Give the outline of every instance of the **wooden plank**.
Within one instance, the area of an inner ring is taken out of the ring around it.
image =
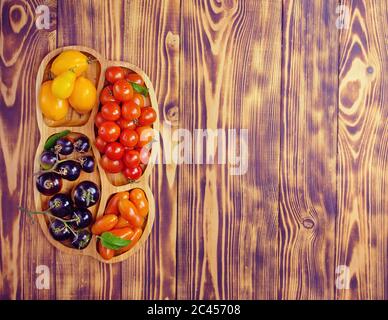
[[[59,4],[58,46],[76,44],[92,47],[110,60],[124,60],[139,66],[148,74],[154,86],[159,102],[161,121],[165,120],[169,108],[176,105],[177,97],[176,79],[178,64],[177,60],[179,43],[176,39],[179,26],[179,1],[174,0],[158,2],[138,0],[134,1],[66,1]],[[57,291],[57,296],[81,297],[81,293],[77,288],[80,282],[84,283],[82,291],[82,298],[125,299],[175,299],[175,276],[176,268],[175,253],[176,231],[176,185],[174,181],[175,169],[161,164],[154,167],[151,185],[157,204],[156,217],[153,230],[147,243],[140,251],[121,264],[108,266],[76,257],[61,262],[70,264],[57,272],[61,285],[73,287],[64,291]],[[68,268],[72,265],[78,265],[80,275],[74,275]]]
[[[388,32],[386,26],[388,19],[388,6],[386,1],[341,1],[348,9],[351,15],[349,29],[342,29],[340,35],[339,135],[338,190],[338,214],[336,231],[336,265],[342,265],[349,268],[349,290],[336,289],[336,298],[341,299],[388,299],[388,213],[388,172],[387,167],[388,145],[388,125],[386,120],[388,113],[388,80],[386,76],[388,69]]]
[[[210,164],[206,165],[181,165],[179,171],[178,190],[178,232],[177,297],[181,299],[275,299],[277,295],[278,264],[277,257],[277,242],[279,138],[281,78],[281,1],[248,1],[230,2],[208,1],[184,1],[181,8],[182,28],[180,105],[184,108],[180,114],[179,127],[193,134],[195,129],[236,129],[238,142],[241,138],[241,129],[248,129],[248,172],[242,175],[231,175],[231,165]],[[198,155],[203,149],[192,147],[192,155]],[[230,162],[232,153],[228,152],[226,160]],[[229,138],[232,150],[237,148]],[[213,150],[208,148],[204,154],[208,155]]]
[[[33,170],[33,160],[39,136],[35,118],[35,78],[40,61],[55,42],[56,30],[56,22],[55,15],[51,16],[51,24],[48,29],[38,30],[35,25],[35,10],[38,5],[46,4],[51,12],[56,12],[56,1],[40,1],[1,1],[0,6],[1,18],[0,51],[0,78],[0,165],[2,169],[0,175],[0,191],[1,195],[0,204],[0,250],[1,254],[0,275],[0,299],[17,299],[26,295],[36,299],[45,299],[54,297],[54,290],[38,290],[35,285],[37,265],[46,265],[53,270],[54,263],[52,257],[54,250],[44,239],[37,223],[31,224],[30,220],[18,212],[18,205],[32,208],[34,204],[32,191],[34,187],[32,176]]]
[[[123,59],[139,66],[150,78],[154,86],[159,105],[160,127],[161,133],[166,125],[176,126],[179,113],[178,103],[179,93],[179,80],[180,0],[147,1],[139,0],[124,1],[123,10]],[[177,167],[173,164],[163,164],[162,156],[166,156],[169,150],[170,139],[161,139],[161,147],[158,165],[154,166],[150,184],[156,203],[156,212],[153,230],[144,249],[133,259],[123,263],[122,272],[122,299],[176,299],[176,276],[177,208],[176,204],[177,194]]]
[[[279,242],[280,278],[279,299],[333,299],[334,287],[334,244],[336,201],[336,172],[337,98],[338,78],[337,73],[338,38],[335,23],[335,10],[337,5],[335,1],[283,1],[283,46],[281,140]]]

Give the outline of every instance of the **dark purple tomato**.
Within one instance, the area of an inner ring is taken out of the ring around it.
[[[57,161],[57,157],[55,153],[51,151],[45,151],[41,154],[40,159],[40,165],[43,170],[48,170],[52,168],[54,166]]]
[[[81,230],[77,232],[76,231],[76,235],[73,235],[72,238],[72,242],[71,242],[73,247],[80,250],[86,248],[88,245],[91,239],[91,233],[87,230]]]
[[[59,174],[58,174],[54,172],[47,172],[38,176],[36,182],[36,186],[39,192],[44,195],[49,196],[53,195],[57,193],[61,190],[62,186],[62,180]]]
[[[83,181],[78,184],[73,190],[72,195],[73,201],[76,207],[81,208],[86,208],[90,207],[94,205],[99,201],[100,195],[100,191],[98,187],[94,182],[90,181]]]
[[[50,198],[48,205],[49,205],[50,211],[52,214],[58,217],[62,218],[69,215],[73,213],[72,202],[71,197],[65,194],[59,193]]]
[[[51,234],[55,240],[62,241],[68,239],[69,239],[72,234],[65,224],[65,223],[59,220],[55,219],[50,223],[49,230]]]
[[[82,153],[88,152],[90,149],[90,143],[89,139],[85,136],[81,135],[83,136],[81,136],[75,140],[74,144],[74,148],[77,152]]]
[[[81,171],[81,166],[77,161],[71,160],[67,160],[58,164],[56,168],[57,173],[61,175],[64,179],[71,181],[77,180],[80,175]]]
[[[70,219],[72,220],[77,219],[76,221],[73,221],[69,223],[73,228],[78,229],[86,228],[87,227],[92,223],[93,217],[91,213],[88,209],[84,208],[74,208]]]
[[[65,137],[61,138],[59,138],[56,142],[54,146],[54,152],[63,155],[70,155],[73,151],[74,148],[73,145],[72,141]]]
[[[80,157],[78,160],[81,165],[82,170],[88,173],[90,173],[94,171],[95,165],[94,157],[92,156],[82,156],[84,157]]]

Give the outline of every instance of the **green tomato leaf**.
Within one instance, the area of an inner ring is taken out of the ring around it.
[[[109,232],[103,232],[100,237],[101,243],[104,247],[115,250],[117,250],[130,244],[131,241],[130,240],[126,240],[116,236]]]
[[[145,96],[148,96],[148,89],[145,87],[133,82],[130,82],[133,88],[136,92],[141,94]]]
[[[64,131],[54,134],[48,138],[44,146],[44,150],[50,150],[55,144],[57,140],[63,137],[64,137],[70,133],[70,130],[64,130]]]

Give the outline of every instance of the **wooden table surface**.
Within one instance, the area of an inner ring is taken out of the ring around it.
[[[4,299],[343,299],[388,299],[388,1],[382,0],[208,0],[149,0],[107,1],[1,0],[0,58],[0,181],[0,297]],[[150,77],[156,90],[162,122],[169,121],[174,128],[248,129],[248,173],[238,176],[230,175],[228,165],[188,165],[160,164],[155,166],[151,182],[156,201],[156,219],[150,238],[140,251],[123,263],[107,265],[86,257],[66,255],[53,248],[45,239],[37,223],[33,224],[18,212],[18,205],[33,207],[33,161],[39,137],[35,114],[35,78],[40,61],[52,49],[67,45],[83,45],[93,48],[109,59],[124,60],[140,66]],[[52,25],[48,31],[35,28],[35,9],[41,3],[50,7]],[[37,265],[48,265],[50,272],[50,290],[40,290],[35,287]],[[346,25],[338,25],[339,9],[350,14]],[[336,280],[349,274],[349,288],[336,286]]]

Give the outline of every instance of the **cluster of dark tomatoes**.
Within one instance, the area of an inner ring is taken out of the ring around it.
[[[89,244],[92,235],[89,229],[93,221],[93,216],[89,208],[97,204],[100,198],[100,191],[98,186],[92,181],[86,180],[80,182],[73,187],[69,193],[62,192],[63,186],[63,180],[74,181],[80,177],[82,171],[88,173],[92,173],[95,169],[95,162],[93,157],[90,152],[90,142],[88,138],[81,134],[77,134],[75,137],[67,130],[50,137],[45,144],[45,149],[40,156],[40,170],[37,174],[36,187],[41,194],[48,197],[47,208],[43,211],[31,213],[42,214],[48,215],[49,225],[49,231],[54,239],[60,241],[70,240],[71,246],[77,249],[83,249]]]

